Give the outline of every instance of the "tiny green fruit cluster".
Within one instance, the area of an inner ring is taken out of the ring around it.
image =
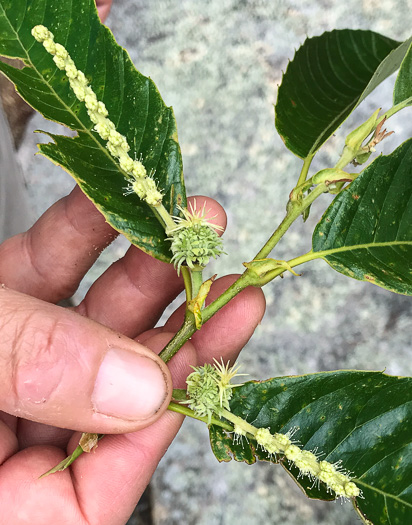
[[[206,216],[204,207],[200,210],[196,210],[196,204],[190,206],[190,210],[179,208],[184,217],[175,217],[177,225],[175,229],[169,232],[171,243],[171,248],[173,255],[172,260],[179,274],[182,263],[192,269],[196,267],[204,268],[211,258],[215,258],[223,253],[223,243],[215,229],[223,230],[218,226],[210,224]]]
[[[214,230],[210,227],[206,225],[200,225],[189,228],[185,228],[176,232],[172,237],[172,243],[171,247],[173,254],[172,260],[179,272],[182,263],[184,263],[192,269],[196,266],[206,267],[211,257],[215,258],[222,253],[222,242]]]
[[[200,417],[207,417],[209,425],[213,414],[221,415],[222,409],[229,410],[229,402],[232,396],[232,390],[234,386],[241,386],[231,384],[231,380],[236,376],[242,375],[237,373],[240,368],[235,365],[229,368],[229,363],[226,365],[215,360],[215,365],[208,364],[198,367],[193,367],[194,371],[186,378],[188,400],[184,403],[189,405],[192,410]]]

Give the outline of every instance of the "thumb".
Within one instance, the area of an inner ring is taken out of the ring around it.
[[[120,433],[138,430],[151,424],[165,411],[171,398],[172,388],[170,373],[166,365],[149,349],[117,333],[70,310],[64,309],[0,286],[0,410],[16,416],[55,426],[86,432],[105,433]]]

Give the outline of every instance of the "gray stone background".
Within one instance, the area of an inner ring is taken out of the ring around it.
[[[155,81],[166,103],[174,107],[182,150],[188,194],[207,194],[218,200],[227,210],[229,220],[225,240],[227,255],[212,265],[211,273],[242,272],[241,262],[250,260],[283,217],[287,196],[299,174],[301,162],[286,149],[275,131],[273,107],[282,72],[304,39],[339,27],[370,29],[400,40],[407,38],[412,27],[408,0],[324,0],[320,1],[218,0],[116,0],[107,22],[119,43],[127,48],[137,68]],[[277,375],[297,374],[342,368],[384,370],[391,374],[412,375],[412,328],[410,299],[346,278],[319,261],[305,265],[299,278],[289,275],[266,287],[267,314],[240,358],[253,379]],[[281,468],[269,465],[218,464],[209,450],[207,428],[193,421],[186,421],[182,430],[162,461],[152,481],[153,521],[156,525],[247,525],[256,523],[306,525],[347,525],[359,522],[349,504],[313,502],[306,499]],[[36,217],[73,186],[70,177],[43,158],[34,155],[39,135],[32,132],[37,129],[56,130],[55,126],[36,115],[29,124],[19,153]],[[313,170],[333,166],[341,150],[345,134],[379,107],[388,108],[391,104],[392,77],[379,88],[344,125],[341,131],[324,146],[313,163]],[[298,221],[276,250],[275,258],[290,258],[309,250],[312,231],[329,199],[325,196],[314,206],[307,224]],[[76,297],[80,299],[93,281],[112,262],[124,253],[128,243],[120,239],[103,253],[99,261],[86,277]],[[386,154],[412,134],[411,113],[410,108],[390,120],[389,127],[397,132],[381,146]],[[129,524],[143,523],[135,516]]]

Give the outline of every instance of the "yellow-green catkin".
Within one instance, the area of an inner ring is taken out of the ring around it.
[[[108,117],[108,112],[104,103],[98,100],[97,97],[82,71],[78,70],[66,49],[60,44],[54,42],[54,36],[44,25],[37,25],[32,30],[32,35],[38,42],[42,43],[47,52],[51,54],[56,65],[59,69],[65,71],[71,87],[77,99],[85,104],[89,116],[94,125],[94,129],[102,139],[107,141],[106,147],[110,154],[118,160],[121,168],[126,174],[130,182],[129,187],[130,193],[134,192],[151,206],[157,206],[161,204],[162,198],[161,192],[157,189],[155,181],[149,176],[142,162],[133,159],[127,154],[130,148],[125,137],[117,131],[114,124]]]
[[[325,460],[319,461],[318,456],[312,452],[300,449],[297,445],[293,444],[289,436],[284,434],[276,433],[272,434],[268,428],[261,428],[257,430],[255,437],[258,444],[270,454],[275,454],[282,455],[299,469],[301,475],[305,475],[314,481],[318,480],[326,484],[329,491],[335,492],[336,496],[345,499],[349,499],[362,496],[361,491],[354,482],[352,482],[350,476],[341,469],[339,462],[332,464]]]
[[[229,401],[232,397],[233,389],[236,385],[230,383],[234,377],[245,374],[238,374],[239,366],[230,367],[215,360],[214,365],[206,364],[200,367],[195,367],[193,373],[187,377],[187,399],[184,403],[189,405],[196,415],[207,418],[209,425],[213,416],[223,417],[234,424],[234,439],[236,443],[244,437],[253,437],[259,446],[273,456],[278,455],[284,457],[298,468],[301,476],[308,476],[311,480],[325,483],[329,492],[333,492],[343,499],[350,499],[362,496],[362,492],[352,480],[349,474],[342,469],[340,462],[332,463],[324,460],[320,461],[318,455],[311,451],[303,450],[291,440],[296,429],[285,434],[273,433],[267,428],[257,428],[231,413]]]

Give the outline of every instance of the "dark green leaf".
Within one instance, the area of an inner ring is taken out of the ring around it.
[[[411,44],[407,53],[402,62],[396,81],[394,89],[394,105],[398,104],[405,101],[406,99],[411,98],[408,105],[412,105],[412,44]]]
[[[412,293],[412,138],[387,156],[380,156],[360,174],[354,182],[334,199],[314,231],[313,240],[313,249],[315,257],[322,257],[336,270],[348,276],[375,284],[395,292],[408,295]]]
[[[293,60],[289,63],[279,88],[275,112],[275,123],[278,131],[288,148],[299,157],[304,158],[314,153],[333,133],[364,98],[368,95],[386,78],[398,69],[411,41],[401,43],[370,31],[354,30],[335,30],[307,40],[297,51]]]
[[[180,153],[173,110],[165,105],[152,80],[136,71],[126,51],[117,45],[110,31],[100,23],[93,0],[0,0],[0,51],[3,55],[23,60],[26,66],[21,70],[0,62],[0,70],[14,82],[18,91],[25,100],[47,118],[61,123],[78,132],[76,138],[52,137],[56,142],[40,146],[40,151],[71,174],[89,198],[94,202],[112,226],[145,251],[162,260],[169,261],[169,244],[160,225],[148,206],[136,197],[123,195],[127,182],[117,163],[106,150],[104,141],[92,130],[93,125],[83,104],[77,100],[71,90],[65,72],[57,69],[51,57],[31,35],[32,26],[43,24],[54,33],[55,41],[65,46],[78,68],[84,72],[100,100],[104,102],[109,112],[109,117],[116,125],[119,132],[127,137],[131,157],[141,159],[148,173],[152,173],[164,195],[164,205],[171,214],[178,215],[177,205],[185,205],[185,194]]]
[[[380,372],[354,371],[337,371],[300,376],[276,378],[261,382],[250,382],[234,390],[234,395],[230,403],[231,412],[259,428],[270,428],[271,432],[285,433],[293,428],[299,427],[294,437],[305,450],[316,450],[323,453],[322,458],[332,463],[342,460],[342,466],[353,474],[353,480],[363,491],[364,499],[357,498],[356,503],[361,513],[374,524],[404,525],[412,521],[412,379],[387,376]],[[256,455],[256,445],[251,441],[234,442],[232,436],[212,426],[210,435],[213,450],[219,460],[228,461],[233,457],[239,461],[253,462]],[[314,485],[306,478],[298,477],[298,470],[289,466],[282,458],[277,458],[298,482],[310,498],[333,499],[323,486]],[[257,459],[270,459],[262,457],[261,450]]]

